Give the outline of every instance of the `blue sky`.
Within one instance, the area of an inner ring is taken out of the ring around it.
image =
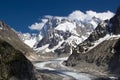
[[[120,4],[120,0],[0,0],[0,19],[4,21],[9,25],[18,31],[25,32],[33,32],[27,27],[33,24],[35,22],[39,22],[39,19],[43,17],[44,15],[61,16],[67,16],[72,12],[76,10],[80,10],[84,12],[88,10],[92,10],[98,12],[102,12],[110,10],[110,11],[115,12],[117,8]]]

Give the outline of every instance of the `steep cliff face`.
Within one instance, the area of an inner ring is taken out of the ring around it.
[[[114,53],[109,63],[109,68],[111,72],[116,73],[119,75],[120,75],[120,39],[119,39],[114,47],[115,53],[115,55]]]
[[[116,14],[113,18],[112,17],[110,21],[112,29],[113,34],[120,34],[120,6],[117,10]]]
[[[32,55],[32,58],[35,58],[35,55],[33,50],[21,41],[16,32],[16,31],[11,28],[6,24],[2,21],[0,21],[0,38],[2,38],[2,39],[10,44],[15,48],[19,50],[23,53],[25,54],[25,56],[29,57],[30,59]],[[33,56],[33,54],[34,54],[34,55]]]
[[[119,76],[120,74],[120,49],[119,51],[120,47],[120,24],[119,26],[120,20],[120,16],[119,18],[120,14],[119,15],[120,11],[120,7],[119,7],[115,16],[109,21],[107,21],[107,20],[102,23],[100,23],[97,27],[85,41],[77,46],[75,49],[74,48],[71,56],[70,56],[66,62],[66,65],[69,66],[79,66],[79,68],[87,68],[86,72],[96,71],[103,72],[111,73],[116,74]]]
[[[8,43],[2,39],[0,37],[0,80],[36,80],[34,72],[32,63],[28,60],[26,58],[21,51],[20,51],[16,49]]]

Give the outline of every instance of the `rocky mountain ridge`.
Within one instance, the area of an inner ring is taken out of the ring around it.
[[[111,21],[104,21],[104,23],[99,24],[96,28],[84,42],[79,44],[73,51],[72,54],[66,62],[66,65],[69,66],[79,66],[79,68],[85,68],[87,69],[86,72],[92,72],[97,71],[102,73],[113,74],[118,76],[119,77],[120,70],[119,66],[120,68],[119,62],[120,64],[119,58],[120,60],[120,52],[119,50],[120,46],[119,42],[120,44],[120,34],[119,36],[120,24],[119,26],[120,22],[120,6],[117,11],[115,16],[114,17],[109,20]]]

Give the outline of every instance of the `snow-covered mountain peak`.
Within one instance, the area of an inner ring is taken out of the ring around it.
[[[36,34],[38,35],[33,37],[33,36],[29,34],[25,34],[23,35],[27,37],[23,39],[25,39],[24,42],[29,45],[29,46],[33,48],[33,47],[37,49],[34,50],[42,50],[44,52],[52,52],[50,51],[57,53],[69,53],[70,50],[71,52],[71,48],[74,47],[79,44],[87,38],[90,34],[96,28],[98,24],[103,25],[101,24],[106,25],[103,23],[105,19],[109,19],[115,14],[111,12],[110,11],[101,13],[97,13],[93,11],[86,11],[86,13],[82,12],[78,10],[75,11],[67,16],[67,17],[52,16],[48,15],[43,17],[43,19],[41,19],[41,22],[38,22],[28,27],[32,30],[38,30],[39,32],[39,34]],[[106,17],[101,17],[101,15],[104,16]],[[43,47],[46,46],[47,44],[47,47]]]
[[[59,30],[66,32],[66,31],[73,32],[75,31],[76,25],[70,22],[66,22],[68,21],[65,22],[60,24],[54,29]]]
[[[49,24],[52,23],[52,26],[56,27],[54,26],[56,26],[60,23],[62,23],[66,21],[78,23],[80,24],[81,23],[90,23],[90,21],[93,25],[97,25],[94,23],[98,22],[97,23],[101,21],[102,20],[110,19],[110,18],[114,16],[114,13],[113,13],[109,11],[100,13],[101,12],[98,13],[94,11],[90,10],[85,12],[85,13],[79,10],[77,10],[73,12],[67,16],[66,17],[54,16],[47,15],[42,18],[44,19],[41,19],[41,22],[37,22],[33,24],[30,26],[28,27],[32,30],[39,30],[39,31],[44,27],[46,27],[44,25],[49,22]]]

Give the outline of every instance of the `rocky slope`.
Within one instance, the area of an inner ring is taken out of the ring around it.
[[[120,34],[119,36],[120,28],[120,6],[117,11],[115,16],[108,21],[107,20],[99,24],[97,27],[85,41],[77,46],[73,51],[72,54],[66,62],[66,65],[69,66],[79,66],[79,69],[84,69],[85,72],[94,72],[116,74],[118,77],[120,74],[120,49],[119,51],[120,47]]]
[[[7,25],[2,21],[0,21],[0,80],[42,80],[55,79],[50,76],[53,74],[47,74],[40,72],[42,71],[37,71],[33,65],[29,60],[35,60],[35,62],[38,58],[38,57],[31,48],[22,42],[18,36],[18,33]],[[57,76],[56,74],[55,76]]]
[[[27,56],[25,57],[29,57],[27,58],[32,59],[36,57],[37,58],[35,55],[33,50],[28,46],[22,42],[18,36],[17,32],[11,28],[6,24],[2,21],[0,21],[0,38],[1,38],[5,41],[12,45],[14,48],[19,50]],[[34,55],[33,56],[33,54],[34,54]]]
[[[28,60],[27,59],[23,54],[22,52],[14,48],[14,47],[4,40],[0,38],[0,80],[37,80],[35,76],[34,68],[33,67],[32,63]]]

